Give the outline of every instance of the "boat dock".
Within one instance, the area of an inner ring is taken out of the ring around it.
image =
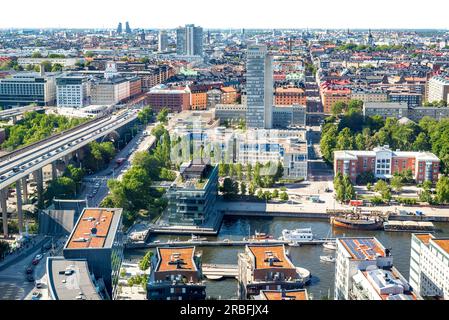
[[[208,279],[213,280],[218,280],[224,278],[237,278],[238,276],[238,266],[236,265],[224,264],[203,264],[202,267],[202,272],[204,276]]]
[[[124,244],[126,249],[140,249],[162,247],[168,247],[191,246],[203,247],[224,246],[235,246],[258,245],[290,245],[292,241],[276,240],[265,240],[261,241],[241,240],[219,240],[217,241],[182,241],[160,242],[151,242],[147,243],[143,241],[129,242]],[[300,241],[294,243],[298,245],[321,245],[327,242],[335,240],[336,239],[314,239],[316,240],[304,241]]]

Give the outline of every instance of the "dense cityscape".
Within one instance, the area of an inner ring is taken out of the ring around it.
[[[190,24],[170,29],[135,29],[131,21],[114,22],[109,29],[0,29],[0,196],[1,218],[0,253],[0,300],[449,300],[449,34],[448,30],[324,29],[212,29]]]

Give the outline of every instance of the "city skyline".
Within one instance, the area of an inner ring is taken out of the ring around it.
[[[280,29],[297,28],[315,28],[332,29],[361,28],[384,29],[448,29],[445,14],[449,8],[449,4],[440,2],[436,0],[430,0],[425,3],[430,7],[439,8],[430,15],[423,15],[418,6],[413,7],[409,1],[396,1],[378,0],[375,7],[366,7],[365,11],[359,13],[360,1],[348,0],[338,2],[328,1],[322,1],[319,7],[313,3],[301,3],[291,0],[285,0],[280,3],[280,8],[289,8],[293,10],[282,10],[280,14],[273,14],[273,8],[268,1],[258,1],[257,15],[251,15],[256,12],[253,1],[241,2],[234,0],[227,1],[227,5],[220,8],[220,16],[205,14],[210,11],[205,0],[196,0],[191,6],[184,6],[180,0],[174,0],[170,6],[170,17],[157,13],[165,9],[165,4],[134,0],[130,6],[122,7],[117,0],[108,2],[108,7],[101,3],[90,2],[86,0],[80,0],[78,6],[74,7],[69,11],[57,11],[51,8],[52,0],[46,0],[35,2],[22,0],[22,4],[27,7],[28,11],[14,14],[17,3],[7,3],[3,4],[4,11],[13,13],[3,16],[0,22],[0,29],[19,28],[91,28],[114,29],[119,21],[125,22],[129,21],[131,28],[168,28],[172,29],[185,24],[194,23],[206,29],[215,28],[276,28]],[[139,12],[149,13],[136,15],[135,8],[139,6]],[[105,18],[98,19],[105,16],[98,14],[103,11],[107,14]],[[336,15],[342,8],[346,8],[342,14]],[[402,11],[407,14],[398,15]]]

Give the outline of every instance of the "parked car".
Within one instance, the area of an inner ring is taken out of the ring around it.
[[[41,254],[37,254],[39,255],[36,255],[32,261],[33,266],[34,265],[37,265],[43,257]]]
[[[32,274],[28,274],[26,278],[28,282],[34,282],[35,280],[33,275]]]
[[[40,281],[36,280],[35,282],[35,286],[37,289],[41,289],[43,287],[43,283]]]
[[[32,268],[31,266],[26,269],[26,274],[32,274],[33,272],[33,266]]]

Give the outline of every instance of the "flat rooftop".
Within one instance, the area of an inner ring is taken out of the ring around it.
[[[300,290],[296,290],[284,291],[285,292],[279,291],[265,290],[261,290],[261,295],[267,300],[309,300],[307,290],[305,289],[298,289]]]
[[[431,244],[438,247],[447,254],[449,254],[449,238],[436,238],[433,234],[422,234],[414,234],[414,236],[424,243],[426,245],[427,245]]]
[[[120,217],[123,209],[88,208],[84,209],[77,222],[74,229],[67,242],[65,249],[78,249],[111,247],[116,232],[119,226]]]
[[[255,260],[255,269],[281,268],[295,268],[291,261],[290,261],[286,255],[285,249],[284,245],[278,245],[276,246],[248,246],[248,248],[254,256]]]
[[[181,248],[157,248],[159,259],[156,269],[156,272],[179,271],[197,271],[196,263],[195,265],[193,258],[195,250],[195,247],[185,247]]]
[[[83,260],[67,260],[62,257],[49,257],[47,260],[47,268],[48,284],[50,297],[54,300],[102,300],[91,278],[87,261]],[[66,270],[72,270],[70,275],[65,274]]]
[[[358,260],[376,260],[377,257],[385,257],[385,249],[375,238],[371,237],[372,238],[348,238],[336,239],[341,243],[342,243],[347,252],[350,254],[353,259]]]
[[[432,239],[432,241],[436,244],[443,250],[448,254],[449,254],[449,238],[447,239]]]

